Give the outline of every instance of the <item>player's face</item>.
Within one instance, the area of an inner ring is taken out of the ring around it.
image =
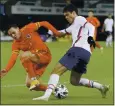
[[[75,13],[73,12],[64,12],[64,15],[66,19],[70,24],[73,23],[75,17]]]
[[[91,17],[93,16],[93,12],[88,12],[88,16]]]
[[[18,27],[17,28],[13,27],[11,27],[8,31],[9,37],[10,35],[13,39],[18,40],[20,37],[21,36],[20,31]]]
[[[108,15],[108,18],[112,18],[112,16],[110,15]]]

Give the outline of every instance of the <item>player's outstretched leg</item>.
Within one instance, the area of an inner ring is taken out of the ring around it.
[[[40,74],[41,74],[43,73],[40,73],[40,69],[39,71],[39,76],[38,74],[36,75],[38,82],[39,80],[39,84],[38,84],[32,89],[31,90],[31,91],[35,90],[36,91],[46,91],[47,87],[47,85],[42,84],[40,80]],[[31,84],[31,79],[29,75],[27,73],[26,80],[26,85],[29,89]]]
[[[36,88],[37,85],[39,85],[39,81],[36,79],[37,80],[32,80],[31,83],[29,90],[31,91]]]
[[[109,90],[110,86],[109,88],[109,85],[104,85],[99,83],[85,78],[81,78],[79,82],[79,83],[81,86],[85,86],[91,88],[97,88],[101,93],[103,98],[105,98],[108,90]]]
[[[42,97],[33,98],[33,100],[39,100],[48,101],[48,97],[44,96],[40,96]]]
[[[109,35],[109,46],[112,47],[112,35]]]
[[[21,57],[20,58],[21,61],[23,66],[29,75],[31,80],[31,82],[29,90],[31,90],[35,88],[37,84],[38,86],[39,82],[36,77],[36,75],[33,68],[33,63],[28,59],[23,57],[23,56]]]
[[[106,40],[106,47],[110,46],[109,45],[109,37],[107,37]]]
[[[58,84],[60,75],[61,75],[68,70],[67,69],[67,68],[59,63],[55,66],[55,67],[52,73],[48,82],[48,85],[47,90],[46,90],[44,95],[40,97],[34,98],[32,99],[35,100],[39,100],[48,101],[49,98],[53,91],[57,85]]]
[[[82,74],[80,70],[79,71],[71,71],[70,83],[75,86],[82,86],[90,88],[94,88],[98,89],[101,93],[103,98],[107,97],[106,96],[107,91],[109,90],[109,86],[101,84],[95,81],[90,80],[86,78],[81,78]],[[85,67],[83,68],[81,67],[83,73],[83,70],[86,71]],[[80,69],[80,67],[78,68]]]

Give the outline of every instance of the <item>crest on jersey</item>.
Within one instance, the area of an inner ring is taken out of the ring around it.
[[[28,34],[27,33],[26,38],[31,38],[31,36],[32,35]]]

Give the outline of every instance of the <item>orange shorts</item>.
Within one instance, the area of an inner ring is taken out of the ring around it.
[[[51,55],[50,51],[44,50],[39,50],[35,49],[37,50],[32,50],[31,53],[36,55],[37,56],[38,56],[40,63],[41,64],[46,64],[50,62],[51,60]]]
[[[39,75],[41,77],[45,71],[46,67],[47,69],[48,64],[33,64],[34,70],[36,75]]]
[[[32,51],[32,53],[36,54],[36,57],[37,55],[40,61],[39,64],[34,63],[33,65],[36,75],[37,75],[41,76],[44,72],[46,68],[51,61],[51,56],[50,52],[48,52],[44,50],[40,50],[36,51]]]

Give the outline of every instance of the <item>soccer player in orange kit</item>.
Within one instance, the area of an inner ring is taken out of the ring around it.
[[[31,23],[27,25],[26,25],[20,29],[19,28],[17,25],[10,25],[8,29],[8,33],[14,40],[12,46],[12,54],[10,59],[6,67],[2,70],[1,70],[0,74],[1,78],[7,74],[11,69],[14,65],[17,59],[20,50],[24,52],[20,53],[20,59],[22,63],[22,64],[25,69],[27,73],[26,82],[26,86],[31,90],[36,90],[45,91],[47,88],[47,86],[40,83],[39,79],[43,73],[44,73],[45,69],[50,62],[51,60],[51,55],[50,51],[46,45],[41,39],[39,35],[36,31],[40,27],[42,26],[52,31],[56,36],[60,35],[60,34],[51,24],[46,21],[42,21],[42,22]]]
[[[102,51],[103,51],[103,47],[96,41],[97,33],[97,29],[100,25],[100,21],[95,17],[94,18],[94,14],[92,10],[91,9],[88,13],[88,17],[86,18],[88,22],[95,26],[95,30],[94,39],[96,42],[96,47],[97,47]],[[91,47],[91,51],[93,51],[93,49],[95,48]]]

